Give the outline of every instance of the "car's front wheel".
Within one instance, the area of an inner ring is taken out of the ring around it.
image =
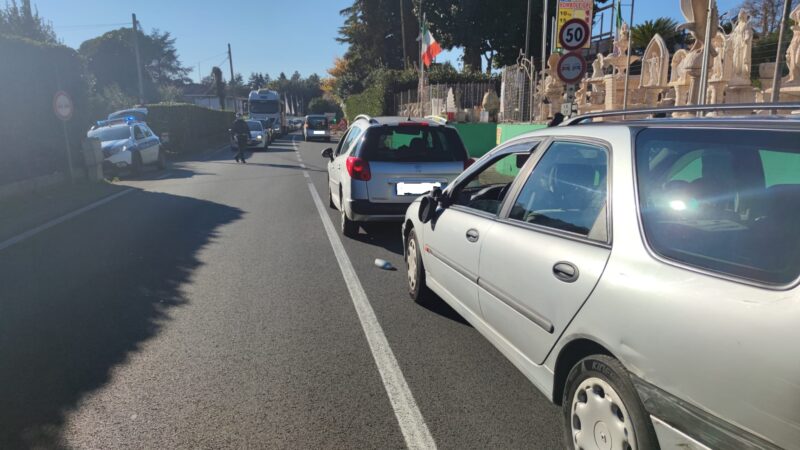
[[[425,271],[420,250],[419,242],[414,229],[411,229],[408,236],[405,253],[405,258],[407,269],[407,283],[409,295],[416,303],[422,304],[429,298],[430,292],[427,286],[425,276]]]
[[[619,450],[659,449],[658,443],[652,424],[624,367],[618,360],[606,355],[593,355],[583,359],[573,366],[567,378],[562,405],[565,422],[565,438],[568,448],[581,449],[597,448]]]

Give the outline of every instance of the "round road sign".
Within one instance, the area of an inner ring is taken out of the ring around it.
[[[54,96],[53,103],[53,107],[55,115],[62,121],[68,121],[72,117],[74,110],[74,106],[71,98],[66,92],[62,91],[58,91]]]
[[[585,46],[590,37],[590,30],[588,24],[583,20],[575,18],[568,21],[562,26],[559,35],[559,42],[563,48],[569,51],[576,50]]]
[[[586,74],[587,66],[585,59],[578,53],[572,52],[562,55],[557,64],[557,75],[565,84],[575,84]]]

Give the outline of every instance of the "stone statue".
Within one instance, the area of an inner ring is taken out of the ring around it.
[[[786,85],[796,85],[800,84],[800,4],[791,12],[790,16],[794,23],[791,28],[793,32],[793,36],[786,54],[786,59],[789,70],[789,74],[785,82]]]
[[[710,81],[722,81],[726,74],[724,69],[725,67],[725,60],[727,56],[726,48],[727,40],[723,35],[717,34],[712,41],[712,45],[717,55],[713,58],[712,63],[711,72],[709,78]]]
[[[750,83],[752,52],[753,30],[748,13],[742,8],[738,15],[738,20],[736,25],[729,37],[731,46],[732,80],[738,84]]]
[[[668,81],[668,69],[669,53],[664,39],[657,33],[646,47],[642,61],[642,70],[639,88],[657,87],[665,87]]]
[[[686,79],[686,74],[685,67],[683,67],[683,63],[688,53],[685,49],[679,49],[673,56],[671,66],[671,72],[670,84],[681,84],[685,83]]]
[[[604,61],[604,57],[602,53],[598,53],[596,58],[592,65],[592,73],[591,78],[595,79],[604,77],[604,72],[603,72],[605,65]]]
[[[689,52],[694,52],[702,49],[705,41],[706,27],[708,21],[712,20],[711,33],[711,40],[717,34],[719,18],[717,8],[714,2],[710,17],[708,13],[708,0],[680,0],[680,4],[681,10],[687,22],[678,26],[678,31],[686,30],[694,37],[695,41]]]
[[[628,24],[625,22],[623,22],[619,30],[616,38],[613,43],[614,48],[613,53],[616,56],[626,56],[628,52],[630,37],[630,32]]]

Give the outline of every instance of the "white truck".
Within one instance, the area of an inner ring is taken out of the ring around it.
[[[248,98],[249,108],[249,115],[251,119],[261,121],[266,127],[268,122],[273,129],[273,135],[276,137],[286,132],[286,120],[284,104],[279,93],[276,91],[265,89],[260,89],[251,91]]]

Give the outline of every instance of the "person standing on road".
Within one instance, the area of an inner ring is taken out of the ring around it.
[[[245,157],[244,153],[250,136],[250,131],[246,121],[243,119],[241,114],[237,114],[236,119],[232,125],[231,132],[237,144],[237,152],[235,156],[236,162],[246,163]]]

